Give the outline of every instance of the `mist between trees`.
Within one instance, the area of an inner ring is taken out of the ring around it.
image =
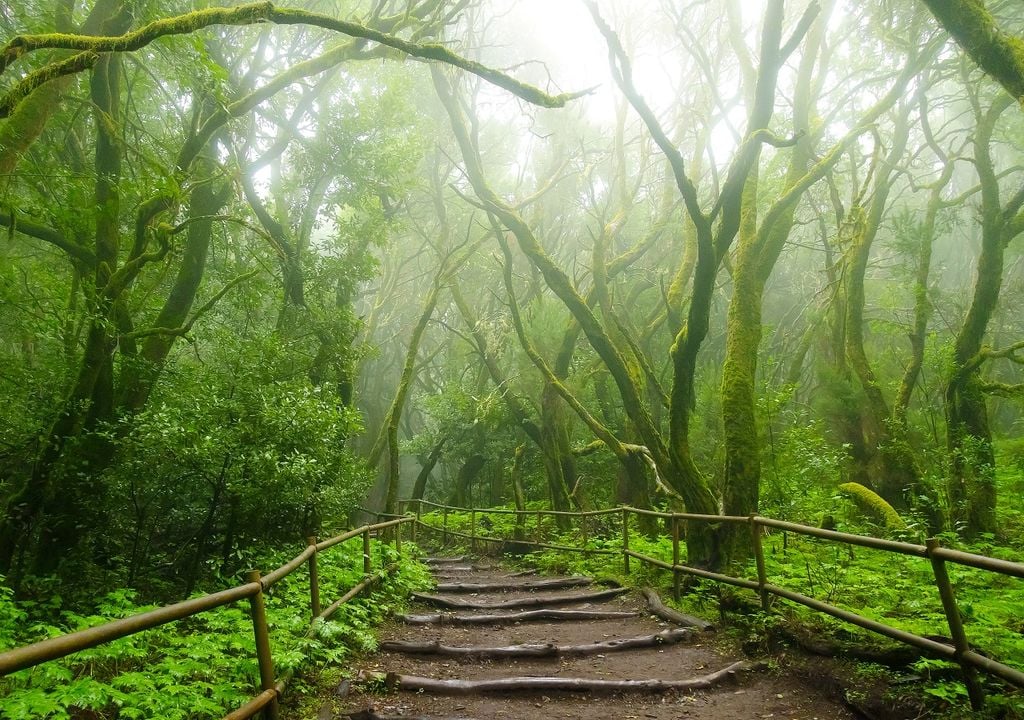
[[[0,6],[0,188],[0,394],[0,570],[14,587],[54,574],[77,592],[127,585],[164,598],[238,571],[253,550],[340,527],[362,503],[390,513],[409,496],[470,505],[593,509],[623,503],[701,513],[762,514],[815,524],[1013,544],[1024,524],[1022,273],[1019,236],[1024,230],[1024,14],[1018,2],[630,2],[346,2],[226,7],[60,0]],[[686,533],[687,562],[716,569],[748,558],[749,535],[705,525]]]

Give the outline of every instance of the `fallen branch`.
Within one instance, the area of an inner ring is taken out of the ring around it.
[[[480,615],[447,615],[443,614],[399,615],[399,619],[408,624],[415,625],[437,624],[444,625],[459,625],[504,624],[531,621],[565,621],[619,619],[636,617],[639,613],[628,611],[601,611],[542,609],[540,610],[531,610],[515,613]]]
[[[561,605],[588,602],[604,601],[628,592],[627,588],[616,588],[586,594],[560,595],[545,597],[535,597],[519,598],[489,603],[485,602],[477,602],[420,593],[412,593],[413,599],[440,607],[458,609],[478,609],[483,610],[508,608],[541,607],[552,605]]]
[[[444,680],[392,673],[360,673],[360,679],[366,681],[384,681],[387,687],[408,691],[423,691],[436,694],[455,695],[469,695],[518,691],[619,692],[639,692],[654,693],[672,690],[693,690],[706,689],[736,677],[740,673],[763,669],[767,664],[738,661],[716,672],[683,680],[607,680],[584,678],[546,677],[513,677],[490,680]]]
[[[639,590],[647,601],[650,611],[655,615],[665,620],[687,627],[693,627],[703,631],[713,631],[715,628],[713,624],[700,618],[686,614],[665,606],[656,591],[651,588],[647,587]]]
[[[380,648],[385,651],[412,654],[425,654],[455,657],[490,658],[527,657],[535,658],[541,657],[588,656],[603,653],[653,647],[681,642],[692,637],[693,630],[677,628],[660,632],[656,634],[603,641],[579,645],[559,646],[552,643],[528,644],[494,647],[458,647],[443,645],[437,641],[426,642],[390,641],[381,643]]]
[[[470,593],[504,591],[530,591],[563,589],[588,586],[594,583],[590,577],[571,577],[514,583],[504,582],[476,583],[446,583],[438,584],[436,590],[440,592],[461,593]]]

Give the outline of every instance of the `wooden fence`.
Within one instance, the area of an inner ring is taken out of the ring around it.
[[[400,511],[415,505],[414,538],[416,526],[439,533],[444,543],[451,536],[464,538],[472,544],[514,542],[528,546],[570,552],[612,555],[621,555],[625,571],[629,572],[631,559],[673,572],[673,593],[678,600],[681,575],[688,575],[751,590],[757,593],[763,608],[768,609],[770,596],[777,596],[920,649],[937,657],[954,661],[960,665],[972,706],[979,709],[985,701],[977,674],[978,669],[1024,688],[1024,672],[971,650],[946,566],[948,562],[1024,579],[1024,564],[941,547],[937,539],[931,538],[923,545],[834,531],[753,515],[748,517],[659,512],[628,507],[586,512],[460,508],[417,500],[405,501]],[[765,528],[769,528],[929,560],[948,625],[951,644],[914,634],[769,582],[761,543]],[[680,538],[682,523],[744,524],[750,528],[757,578],[742,578],[680,564]],[[541,526],[543,517],[560,517],[577,521],[581,539],[586,545],[588,519],[604,516],[614,516],[621,538],[621,549],[575,547],[545,542]],[[647,516],[665,521],[671,527],[672,563],[642,554],[630,549],[629,524],[630,516]],[[515,515],[519,536],[515,538],[491,537],[477,533],[478,519],[490,515]],[[470,518],[470,533],[458,532],[449,527],[449,512],[467,513]],[[441,526],[423,523],[423,509],[433,509],[441,514]],[[531,533],[528,518],[535,518]]]
[[[401,553],[401,526],[415,519],[408,516],[360,527],[321,542],[309,537],[306,549],[290,561],[264,576],[256,569],[247,574],[246,583],[219,592],[188,600],[0,653],[0,677],[155,627],[199,614],[245,599],[249,601],[260,679],[260,693],[246,704],[225,716],[222,720],[242,720],[253,717],[262,711],[264,719],[275,720],[278,716],[278,701],[291,677],[290,671],[278,678],[275,674],[263,593],[304,565],[308,566],[311,627],[318,620],[326,620],[345,603],[373,584],[381,576],[373,574],[370,550],[371,534],[394,528],[393,537],[397,552]],[[321,608],[319,576],[317,566],[318,554],[341,543],[362,536],[364,579],[326,608]]]

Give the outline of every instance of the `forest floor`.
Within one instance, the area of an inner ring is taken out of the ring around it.
[[[857,716],[829,697],[815,680],[765,664],[746,661],[741,652],[710,632],[691,631],[682,641],[625,650],[604,649],[594,654],[490,659],[386,651],[388,641],[436,643],[461,649],[547,643],[563,647],[654,635],[676,628],[652,615],[643,598],[631,592],[606,600],[566,601],[565,596],[581,597],[606,588],[598,586],[556,590],[531,590],[528,585],[543,578],[514,574],[498,566],[439,563],[433,566],[440,583],[509,583],[515,589],[493,592],[459,593],[431,592],[433,596],[488,605],[524,600],[530,602],[562,597],[557,609],[631,612],[629,617],[559,621],[506,621],[489,625],[409,624],[399,618],[379,631],[383,651],[361,658],[362,679],[377,677],[376,682],[344,682],[318,699],[319,706],[297,716],[319,720],[395,718],[444,719],[525,718],[541,713],[545,718],[632,719],[702,719],[849,720]],[[407,689],[420,679],[476,681],[509,678],[570,678],[604,680],[686,680],[711,676],[720,675],[709,687],[694,690],[622,691],[529,689],[461,695],[446,687],[437,692]],[[419,600],[410,613],[441,613],[445,615],[504,614],[524,611],[506,606],[492,609],[439,609]],[[736,672],[720,672],[732,666]]]

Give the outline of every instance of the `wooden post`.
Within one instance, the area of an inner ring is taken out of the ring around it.
[[[395,525],[394,529],[395,531],[394,540],[396,553],[399,558],[401,557],[401,545],[402,541],[401,537],[402,531],[402,523],[400,523]]]
[[[534,538],[534,542],[538,545],[541,541],[541,531],[542,513],[538,510],[536,513],[536,520]]]
[[[416,507],[416,520],[412,523],[411,536],[411,540],[414,544],[417,542],[418,530],[421,523],[422,505],[422,501],[417,500]]]
[[[630,557],[628,553],[629,549],[629,532],[628,527],[629,523],[628,512],[626,508],[622,508],[622,538],[623,562],[624,572],[629,575],[630,571]]]
[[[363,541],[363,569],[364,575],[369,575],[372,570],[372,560],[370,546],[370,534],[369,530],[365,530],[362,535]]]
[[[254,637],[260,676],[261,690],[275,690],[275,677],[263,593],[261,588],[256,594],[249,598],[251,615],[254,631]],[[278,699],[276,695],[263,711],[264,720],[278,720]],[[251,583],[260,581],[261,575],[260,570],[251,570],[246,575],[246,580]]]
[[[973,710],[983,709],[985,699],[983,690],[978,679],[977,672],[973,665],[963,659],[963,654],[971,649],[966,634],[944,560],[933,553],[940,545],[938,538],[928,538],[926,543],[930,560],[956,653],[955,657],[961,666],[964,680]]]
[[[589,517],[585,515],[579,515],[580,527],[580,532],[582,540],[582,547],[586,549],[588,542],[588,522]]]
[[[752,514],[749,517],[749,528],[751,535],[752,548],[754,552],[757,572],[759,593],[762,610],[767,612],[769,608],[769,595],[766,589],[767,579],[760,525],[756,519],[756,515]]]
[[[471,550],[475,552],[477,543],[476,542],[476,510],[474,507],[471,511],[471,523],[470,530]]]
[[[680,572],[674,568],[680,565],[680,531],[679,520],[674,514],[671,521],[672,547],[673,581],[673,599],[678,602],[681,598],[680,577]]]
[[[443,509],[442,541],[442,547],[447,547],[448,541],[448,509],[446,505]]]
[[[316,545],[317,541],[315,536],[311,536],[307,538],[307,544],[314,549],[308,561],[310,593],[310,600],[311,622],[320,614],[321,610],[318,573]]]

